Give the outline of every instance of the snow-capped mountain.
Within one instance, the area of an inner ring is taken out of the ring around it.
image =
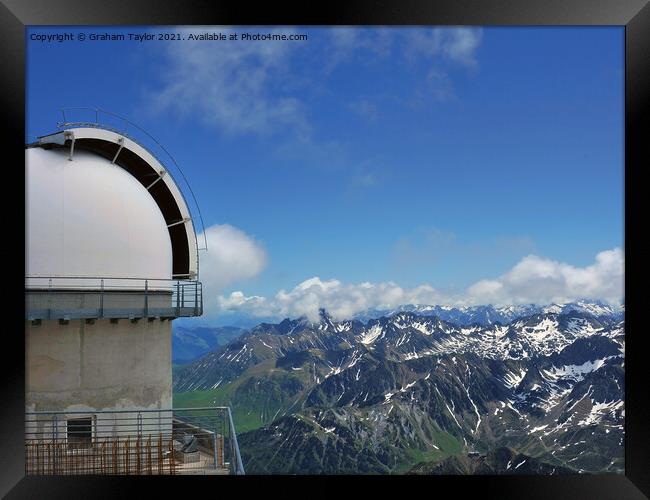
[[[356,315],[355,319],[365,321],[385,316],[390,316],[400,312],[413,312],[421,315],[432,316],[461,325],[479,324],[484,326],[497,323],[506,324],[516,319],[542,313],[550,313],[561,314],[573,311],[582,312],[597,317],[605,316],[609,318],[622,320],[624,315],[624,305],[614,305],[599,301],[589,301],[588,300],[559,304],[537,305],[533,304],[519,305],[512,305],[500,307],[489,305],[458,307],[439,305],[405,305],[391,309],[374,309],[365,311]]]
[[[624,374],[624,325],[618,310],[587,302],[546,307],[514,308],[499,312],[512,314],[511,321],[465,322],[432,314],[432,310],[400,311],[373,319],[336,321],[322,310],[320,322],[313,323],[303,318],[259,325],[236,340],[178,371],[173,382],[177,397],[204,395],[207,402],[233,406],[247,468],[254,472],[314,473],[406,471],[424,461],[414,472],[474,468],[463,456],[508,448],[495,456],[490,471],[502,463],[498,456],[528,457],[535,470],[571,472],[623,472]],[[456,458],[445,465],[434,465],[450,456]],[[517,465],[504,462],[504,474]]]

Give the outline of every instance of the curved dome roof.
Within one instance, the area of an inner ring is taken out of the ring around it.
[[[26,276],[94,277],[171,279],[173,271],[173,252],[168,225],[157,203],[145,186],[127,171],[104,157],[82,149],[74,151],[73,161],[69,161],[70,149],[57,148],[47,149],[34,147],[26,149]]]

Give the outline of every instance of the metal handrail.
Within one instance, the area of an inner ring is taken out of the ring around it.
[[[26,318],[30,320],[59,319],[132,318],[164,318],[186,316],[200,316],[203,312],[203,302],[202,283],[197,280],[189,280],[154,278],[120,277],[65,276],[26,275],[25,292],[34,298],[26,308]],[[88,294],[95,303],[84,301],[84,305],[66,302],[66,295]],[[143,295],[143,301],[138,300],[121,303],[119,293],[137,293]],[[168,301],[155,298],[169,295]],[[47,304],[37,297],[47,297]]]
[[[169,151],[156,139],[148,132],[141,127],[129,120],[117,114],[97,108],[89,107],[65,107],[61,109],[63,118],[63,122],[58,122],[57,127],[63,130],[69,128],[83,126],[107,129],[122,134],[135,142],[140,143],[135,137],[126,132],[127,127],[131,126],[142,133],[155,144],[158,148],[164,152],[174,165],[182,177],[187,187],[194,202],[203,231],[205,247],[201,250],[207,250],[207,236],[203,219],[196,197],[183,171]],[[91,111],[95,113],[95,122],[81,121],[67,121],[65,111],[80,110]],[[119,129],[106,123],[100,121],[100,114],[103,114],[114,117],[120,120],[124,123],[124,129]],[[166,163],[153,151],[148,151],[165,167]],[[196,235],[196,231],[194,231],[197,248],[197,276],[199,263],[198,252],[199,248]],[[180,192],[187,207],[191,206],[187,202],[184,194],[181,189]],[[173,180],[178,185],[171,171],[170,172]],[[190,223],[194,226],[193,217]]]
[[[123,276],[104,276],[82,275],[25,275],[25,279],[50,279],[54,278],[59,279],[93,279],[98,280],[102,279],[107,280],[134,280],[165,281],[178,281],[195,282],[199,280],[191,280],[176,278],[155,278],[145,277]]]
[[[230,407],[226,406],[211,406],[209,407],[192,407],[174,408],[152,409],[119,409],[97,410],[71,410],[49,411],[31,411],[25,412],[25,415],[52,415],[83,414],[94,413],[98,414],[129,413],[155,413],[181,411],[197,411],[220,410],[229,410]]]
[[[25,289],[32,290],[43,288],[52,289],[74,289],[107,290],[131,289],[142,290],[154,286],[153,290],[160,289],[164,287],[170,290],[177,286],[184,287],[200,286],[201,282],[197,280],[170,278],[124,277],[100,276],[56,276],[34,275],[26,275],[25,278],[26,283],[31,282]],[[43,281],[43,287],[37,287],[35,281]]]
[[[241,459],[239,447],[233,421],[230,407],[227,407],[228,417],[230,425],[231,439],[232,445],[234,449],[234,456],[236,457],[236,461],[237,465],[235,469],[235,474],[240,475],[244,475],[245,473],[242,460]]]

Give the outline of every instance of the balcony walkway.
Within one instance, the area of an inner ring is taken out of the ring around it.
[[[177,280],[102,277],[61,277],[27,276],[25,284],[26,288],[25,319],[34,322],[45,320],[100,319],[168,319],[199,316],[203,314],[202,285],[199,281],[177,279]]]
[[[52,412],[26,412],[25,466],[27,475],[79,475],[88,474],[111,475],[158,475],[162,474],[199,475],[244,475],[244,471],[230,409],[226,407],[207,407],[164,410],[124,410]]]

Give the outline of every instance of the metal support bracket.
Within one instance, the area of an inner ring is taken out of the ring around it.
[[[159,172],[159,176],[149,185],[145,188],[148,190],[152,187],[164,177],[166,173],[166,171],[162,170],[160,171]]]
[[[191,218],[187,217],[179,221],[177,221],[167,225],[168,228],[181,224],[183,224],[191,220]]]
[[[71,139],[71,145],[70,152],[68,160],[71,161],[73,160],[74,149],[75,141],[75,137],[73,132],[66,131],[65,133],[64,131],[64,137],[67,139]]]
[[[118,145],[119,143],[119,147],[111,163],[114,165],[119,154],[123,148],[124,142],[124,138],[122,137],[118,137],[117,142]]]

